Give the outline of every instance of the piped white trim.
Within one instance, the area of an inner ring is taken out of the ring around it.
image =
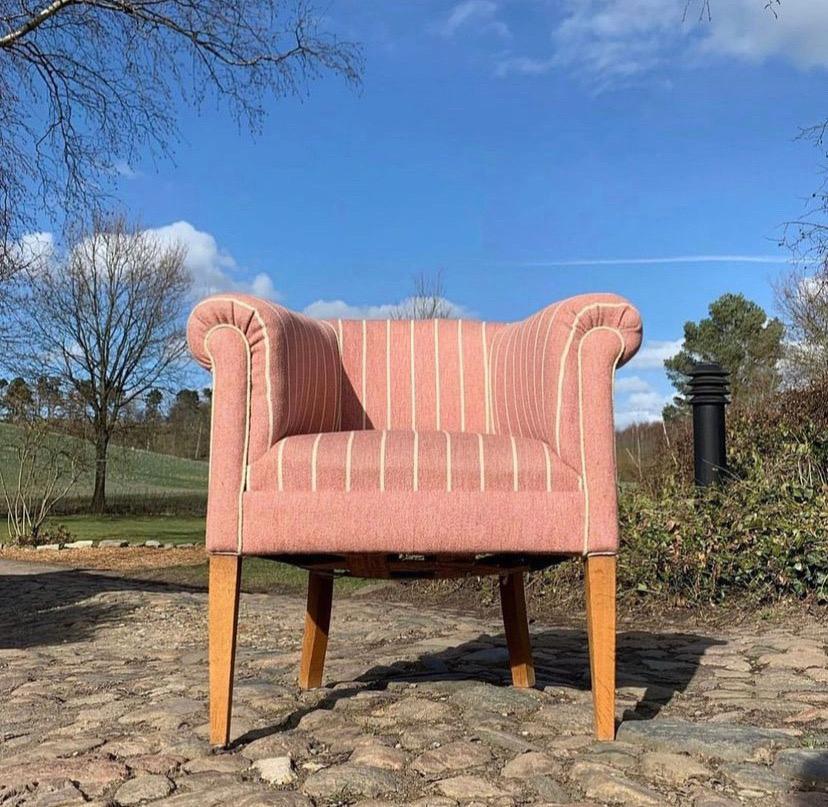
[[[579,342],[578,351],[578,404],[581,460],[582,466],[582,471],[584,503],[584,538],[583,555],[589,554],[590,495],[585,446],[583,391],[582,356],[583,346],[589,336],[599,331],[607,331],[617,335],[620,343],[620,348],[612,366],[612,383],[614,388],[615,371],[626,347],[625,341],[620,329],[607,326],[595,326],[589,330]],[[614,430],[611,423],[611,430],[614,435]],[[610,400],[612,401],[612,390]]]
[[[354,431],[350,431],[346,446],[345,477],[345,492],[351,492],[351,487],[352,455],[352,450],[355,433]]]
[[[319,443],[322,437],[322,433],[318,433],[315,438],[312,446],[311,459],[311,491],[316,493],[317,487],[317,460]]]
[[[484,383],[485,428],[486,433],[491,433],[492,429],[491,418],[491,391],[489,365],[489,351],[486,334],[486,322],[481,322],[481,328],[483,359]]]
[[[555,431],[556,439],[556,450],[560,455],[560,441],[561,405],[567,357],[581,316],[586,312],[595,308],[619,308],[628,307],[629,303],[609,303],[597,302],[585,306],[577,312],[570,327],[568,338],[560,360],[557,396]],[[608,326],[595,326],[589,330],[585,336],[590,332],[598,329],[619,330]]]
[[[551,458],[549,448],[547,444],[544,441],[542,444],[545,457],[546,471],[546,486],[547,492],[552,492],[552,483]]]
[[[379,486],[381,492],[385,492],[385,475],[386,449],[387,431],[383,430],[381,435],[380,450]]]
[[[411,404],[412,430],[416,430],[416,396],[415,373],[415,320],[410,320],[410,372]]]
[[[243,523],[242,514],[243,500],[247,478],[250,421],[251,417],[252,357],[249,343],[243,331],[236,326],[228,323],[224,323],[211,327],[205,334],[203,342],[204,349],[210,360],[212,369],[214,392],[217,385],[217,377],[215,371],[215,361],[209,346],[209,337],[218,330],[227,329],[238,333],[244,346],[246,358],[246,373],[247,377],[245,415],[244,439],[237,509],[237,552],[241,554],[243,546]],[[208,465],[208,492],[212,471],[212,467],[214,456],[213,447],[214,405],[211,409],[211,444],[210,459]]]
[[[265,371],[266,397],[268,412],[268,446],[273,444],[273,405],[271,388],[270,337],[266,323],[256,307],[235,297],[230,296],[210,297],[198,305],[208,305],[214,301],[229,302],[251,311],[258,321],[263,332],[265,345]],[[248,354],[252,362],[252,355],[249,342],[246,335],[239,327],[226,322],[220,325],[234,328],[241,334],[247,346]],[[205,346],[207,337],[211,331],[220,326],[214,326],[205,333]]]
[[[434,345],[435,367],[435,409],[436,429],[441,430],[441,402],[440,398],[441,394],[440,385],[440,365],[439,342],[439,320],[434,319]]]
[[[277,452],[277,487],[280,492],[284,490],[283,481],[283,454],[285,443],[284,439],[278,443]]]

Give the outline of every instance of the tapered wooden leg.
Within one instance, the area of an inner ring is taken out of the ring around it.
[[[615,655],[616,633],[616,556],[591,556],[586,558],[585,567],[586,601],[591,681],[594,709],[595,733],[597,740],[610,741],[615,738]]]
[[[527,617],[523,577],[523,573],[518,571],[500,577],[500,595],[505,632],[509,653],[512,680],[515,687],[528,688],[535,685],[535,677]]]
[[[315,688],[321,685],[329,631],[333,586],[333,577],[309,572],[307,604],[299,677],[299,686],[304,689]]]
[[[210,697],[210,741],[213,746],[226,747],[229,741],[237,628],[241,563],[241,556],[211,555],[209,562],[209,671]]]

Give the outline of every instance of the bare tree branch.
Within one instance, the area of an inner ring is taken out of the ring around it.
[[[398,304],[391,315],[393,319],[448,319],[457,317],[457,307],[444,297],[445,291],[441,270],[431,277],[422,272],[414,277],[413,294]]]
[[[65,258],[42,263],[28,272],[26,293],[18,308],[19,326],[26,335],[26,350],[16,366],[29,378],[45,376],[67,384],[83,406],[96,448],[96,471],[93,509],[104,510],[107,454],[110,438],[119,429],[124,411],[135,401],[179,372],[185,353],[182,313],[192,280],[184,266],[185,252],[180,246],[163,247],[152,234],[117,219],[99,220],[89,232],[79,232]]]
[[[140,154],[156,160],[170,156],[176,133],[176,98],[199,107],[209,96],[225,102],[238,122],[256,132],[262,124],[265,99],[305,93],[310,81],[329,71],[358,84],[362,69],[361,49],[353,43],[341,41],[321,30],[319,15],[301,0],[294,5],[288,0],[67,0],[56,0],[34,9],[24,0],[0,0],[0,280],[20,268],[16,243],[44,215],[56,221],[88,220],[90,212],[100,211],[116,182],[119,166],[133,164]]]
[[[55,0],[52,3],[28,17],[20,26],[4,35],[0,37],[0,48],[6,47],[18,39],[20,39],[33,31],[52,16],[57,13],[65,6],[75,2],[75,0]],[[10,21],[6,19],[7,24]]]

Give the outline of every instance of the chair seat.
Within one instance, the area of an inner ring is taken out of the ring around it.
[[[277,443],[249,468],[243,511],[242,553],[247,554],[326,552],[508,552],[571,553],[584,550],[584,505],[580,475],[563,461],[547,443],[529,438],[443,431],[365,430],[288,436]]]

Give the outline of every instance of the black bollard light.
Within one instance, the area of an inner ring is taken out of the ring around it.
[[[725,428],[725,408],[728,402],[728,372],[717,363],[698,363],[690,372],[690,391],[689,400],[693,409],[694,453],[695,483],[702,487],[722,483],[727,467]]]

